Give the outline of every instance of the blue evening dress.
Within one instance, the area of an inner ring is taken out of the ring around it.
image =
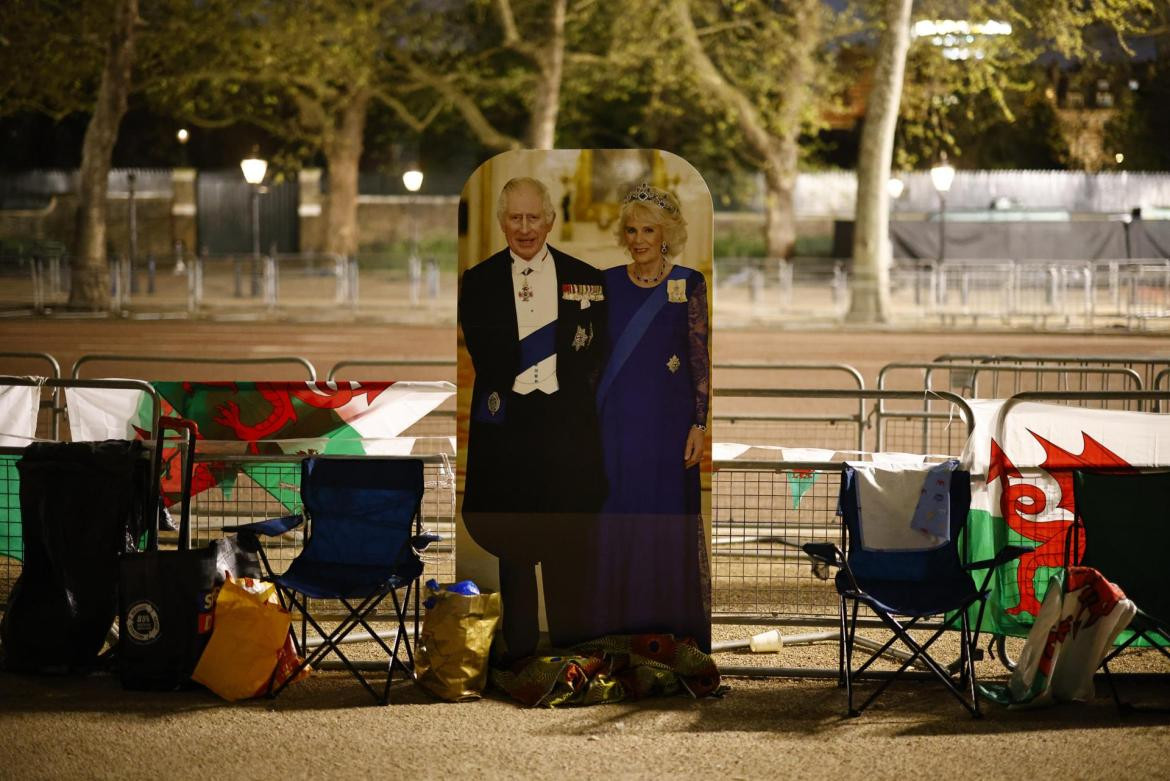
[[[624,265],[605,271],[605,293],[608,300],[609,363],[599,388],[598,404],[608,495],[598,526],[599,564],[596,583],[598,634],[666,633],[693,638],[706,651],[710,644],[709,581],[701,514],[699,466],[684,468],[684,447],[693,423],[706,423],[710,381],[705,280],[698,270],[674,266],[665,280],[652,288],[639,287],[630,280]],[[638,312],[650,299],[657,308],[633,346],[622,347],[624,331],[637,331]],[[679,281],[685,282],[685,300],[671,301],[668,291],[673,287],[679,299]]]

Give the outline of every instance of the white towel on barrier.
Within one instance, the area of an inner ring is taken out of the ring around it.
[[[729,461],[737,458],[753,446],[737,443],[713,442],[712,447],[712,457],[714,461]]]
[[[87,388],[66,388],[65,393],[71,439],[76,442],[115,439],[136,439],[135,423],[150,420],[149,413],[139,411],[150,399],[143,391],[131,389]]]
[[[0,386],[0,446],[13,447],[23,447],[29,444],[35,436],[40,397],[40,386]]]
[[[943,543],[938,538],[910,527],[922,493],[925,479],[935,465],[917,463],[887,464],[881,465],[865,462],[846,462],[855,472],[857,483],[858,511],[861,522],[861,545],[868,550],[907,551],[927,550],[938,547]]]

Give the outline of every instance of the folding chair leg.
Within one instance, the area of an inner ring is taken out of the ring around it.
[[[847,696],[847,716],[856,717],[860,715],[861,710],[855,710],[853,704],[852,665],[854,642],[859,606],[858,602],[854,600],[853,605],[851,620],[848,630],[845,634],[845,684]]]
[[[845,645],[847,633],[846,608],[844,597],[839,597],[839,631],[838,654],[838,687],[841,688],[845,686]]]
[[[961,640],[962,652],[965,663],[964,676],[967,680],[968,689],[974,718],[981,718],[980,705],[977,692],[976,674],[974,665],[975,657],[973,650],[973,645],[976,641],[971,638],[970,627],[967,611],[963,610],[961,614],[961,630],[962,636]]]
[[[310,614],[303,603],[290,593],[290,599],[301,611],[304,618],[310,623],[322,639],[322,644],[307,656],[293,673],[268,695],[273,698],[277,697],[303,669],[320,661],[327,654],[331,652],[337,656],[348,670],[379,704],[388,704],[388,687],[381,695],[373,688],[365,677],[340,649],[339,644],[350,632],[360,624],[364,624],[364,616],[372,612],[385,596],[385,593],[371,595],[361,602],[356,609],[346,601],[342,600],[351,613],[331,633],[326,631]]]
[[[935,676],[971,715],[976,718],[980,717],[978,701],[974,694],[974,676],[973,657],[967,654],[964,663],[971,678],[972,700],[968,701],[964,694],[955,684],[951,677],[950,672],[937,663],[927,652],[930,648],[954,622],[953,617],[936,630],[926,642],[919,644],[909,634],[909,630],[913,628],[918,619],[913,619],[904,626],[885,612],[877,615],[895,636],[868,660],[858,671],[864,669],[887,647],[895,640],[899,640],[910,650],[910,654],[897,671],[883,681],[855,711],[852,705],[852,698],[850,698],[850,715],[858,715],[877,699],[891,684],[917,660],[921,659]],[[963,631],[962,644],[967,644],[969,640],[967,632]],[[966,625],[965,619],[963,625],[965,631]]]

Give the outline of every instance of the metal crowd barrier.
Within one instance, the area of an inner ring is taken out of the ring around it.
[[[715,458],[712,479],[712,531],[713,621],[724,623],[837,626],[837,595],[832,583],[814,577],[808,559],[791,544],[818,541],[840,542],[842,531],[835,512],[840,470],[844,460],[863,460],[868,449],[866,401],[922,400],[922,391],[717,388],[715,392],[716,421],[737,418],[733,407],[766,404],[778,419],[786,421],[782,401],[794,402],[802,408],[834,401],[845,403],[840,413],[827,412],[819,419],[825,428],[844,428],[844,435],[818,437],[820,442],[836,441],[842,445],[808,445],[808,440],[755,442],[735,458]],[[972,410],[960,396],[944,391],[931,391],[931,396],[939,403],[951,405],[957,413],[956,422],[968,438],[975,424]],[[835,452],[823,459],[787,458],[783,447],[790,443],[794,449],[821,447]],[[726,443],[736,430],[715,424],[714,442]]]
[[[995,366],[1008,365],[1055,366],[1073,370],[1087,368],[1119,368],[1130,369],[1138,373],[1142,380],[1140,388],[1158,388],[1158,375],[1170,372],[1170,357],[1054,355],[1042,354],[943,354],[933,359],[932,363],[975,363]],[[1094,390],[1083,386],[1076,388],[1067,387],[1060,390]],[[1045,390],[1037,386],[1034,390]],[[1109,388],[1098,388],[1105,391]]]
[[[311,362],[301,356],[278,356],[243,358],[227,358],[180,356],[154,356],[115,354],[86,354],[79,357],[72,366],[71,375],[75,379],[80,377],[82,366],[88,363],[102,362],[141,363],[184,366],[193,365],[237,366],[268,365],[295,365],[304,370],[307,381],[317,381],[316,369]]]
[[[968,319],[976,327],[981,319],[1008,322],[1023,320],[1046,325],[1049,320],[1062,321],[1066,327],[1076,322],[1089,326],[1120,321],[1128,327],[1146,325],[1147,321],[1170,317],[1170,260],[1159,258],[1098,261],[1061,260],[1047,261],[986,260],[927,262],[916,268],[903,266],[891,269],[891,295],[896,305],[916,310],[922,316],[939,318],[944,324],[957,324],[960,319]]]
[[[937,362],[921,363],[888,363],[879,370],[878,389],[888,390],[901,373],[910,375],[899,385],[931,391],[940,381],[946,389],[967,398],[1004,398],[1026,390],[1142,390],[1142,378],[1135,369],[1116,367],[1086,367],[1010,364],[952,363]],[[917,409],[902,405],[893,408],[881,400],[875,409],[876,448],[880,450],[905,449],[935,453],[953,452],[962,448],[962,442],[956,441],[958,434],[950,424],[950,411],[932,410],[937,404],[924,394]],[[906,438],[920,438],[920,442],[907,448]]]
[[[43,376],[55,380],[62,378],[59,361],[50,354],[43,352],[17,352],[0,352],[0,359],[8,359],[16,362],[16,366],[5,365],[0,375],[15,375],[24,373],[15,371],[17,367],[30,366],[40,370],[32,371],[32,376]],[[40,402],[40,409],[50,409],[50,414],[46,422],[38,420],[37,435],[55,440],[59,435],[59,417],[57,413],[58,401],[58,388],[51,388],[49,396]],[[46,365],[48,369],[47,373],[43,370]]]
[[[153,433],[157,428],[161,407],[160,397],[149,383],[138,380],[95,380],[25,377],[0,377],[0,386],[39,386],[57,391],[72,388],[83,388],[138,391],[147,394],[152,403],[151,426],[144,443],[146,447],[153,448]],[[2,534],[5,538],[0,548],[9,552],[15,549],[14,538],[19,535],[20,505],[19,475],[17,465],[25,447],[20,446],[0,446],[0,520],[4,521]],[[0,611],[6,608],[11,590],[22,570],[22,562],[11,556],[0,554]],[[62,486],[62,490],[70,490],[69,486]]]
[[[411,379],[444,380],[456,382],[456,359],[435,357],[428,358],[351,359],[339,361],[332,366],[325,377],[329,381],[337,379],[338,373],[344,369],[348,370],[368,368],[383,368],[393,370],[393,376],[383,376],[378,378],[398,380]],[[432,369],[436,370],[429,376],[415,378],[402,375],[418,373],[420,369]]]

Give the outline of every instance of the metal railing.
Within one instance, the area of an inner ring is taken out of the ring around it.
[[[17,544],[21,533],[20,481],[17,465],[25,447],[0,446],[0,538],[0,550],[12,552],[23,547]],[[150,384],[139,380],[97,380],[27,377],[0,377],[0,386],[44,387],[55,391],[76,388],[134,391],[144,393],[151,400],[150,431],[143,434],[147,447],[153,447],[153,433],[157,430],[161,407],[160,396]],[[0,610],[6,609],[11,591],[23,568],[23,560],[17,556],[0,554]],[[62,486],[61,490],[70,490],[70,486]]]
[[[269,365],[295,365],[307,374],[306,381],[317,381],[316,369],[311,362],[300,356],[277,356],[246,358],[226,358],[183,356],[153,356],[118,354],[86,354],[79,357],[72,365],[71,376],[76,379],[80,377],[82,365],[102,362],[139,363],[186,366],[193,365],[238,366]]]
[[[1170,318],[1170,259],[1141,260],[1019,262],[1012,260],[956,261],[928,263],[918,267],[896,267],[891,272],[891,285],[895,306],[953,325],[965,320],[976,326],[982,321],[1029,322],[1046,326],[1051,322],[1089,327],[1119,321],[1128,327],[1146,325],[1149,320]]]
[[[955,442],[955,431],[950,425],[951,415],[946,411],[937,411],[929,393],[940,380],[947,390],[969,398],[1004,398],[1026,390],[1143,390],[1142,378],[1134,369],[1118,367],[1083,367],[1038,365],[926,362],[889,363],[879,370],[878,389],[888,390],[899,372],[910,375],[900,384],[905,387],[926,389],[920,399],[921,409],[910,409],[904,406],[892,408],[883,401],[879,402],[875,411],[876,447],[881,450],[891,449],[901,442],[902,429],[919,428],[924,452],[947,452],[963,445]],[[988,380],[981,385],[981,378]]]
[[[43,352],[16,352],[0,352],[0,358],[15,361],[18,366],[35,366],[43,371],[33,371],[33,376],[46,376],[54,381],[62,377],[59,361],[50,354]],[[56,411],[59,405],[57,388],[51,386],[48,397],[40,400],[39,409],[49,409],[50,415],[42,428],[42,421],[38,420],[37,432],[39,436],[43,435],[54,440],[59,436],[59,417]],[[0,375],[15,375],[19,373],[10,369],[16,367],[6,366],[0,371]],[[47,374],[43,369],[42,364],[48,368]]]
[[[837,594],[831,582],[814,577],[806,557],[792,543],[841,541],[841,524],[836,515],[838,478],[844,460],[864,460],[870,440],[866,437],[866,403],[922,399],[922,392],[856,389],[845,390],[729,388],[715,390],[716,405],[725,406],[734,399],[745,403],[765,401],[776,419],[788,419],[780,406],[786,401],[803,408],[831,401],[845,401],[849,409],[857,404],[857,413],[823,416],[821,423],[828,427],[842,426],[849,430],[844,448],[825,447],[835,453],[821,460],[788,459],[777,441],[757,444],[733,458],[714,460],[712,480],[712,529],[713,621],[725,623],[837,626]],[[974,413],[960,396],[944,391],[929,392],[938,403],[951,405],[967,439],[974,428]],[[791,444],[798,448],[806,442],[796,441]]]
[[[933,359],[932,363],[972,363],[991,366],[1012,365],[1052,366],[1072,370],[1094,368],[1117,368],[1130,369],[1138,373],[1141,378],[1140,388],[1153,389],[1158,388],[1158,377],[1170,370],[1170,349],[1167,357],[1131,356],[1099,356],[1034,354],[943,354]],[[1075,388],[1067,387],[1058,390],[1092,390],[1084,386]],[[1000,397],[1006,394],[993,393],[992,397]],[[1042,386],[1028,390],[1045,390]],[[1098,388],[1105,391],[1109,388]]]

